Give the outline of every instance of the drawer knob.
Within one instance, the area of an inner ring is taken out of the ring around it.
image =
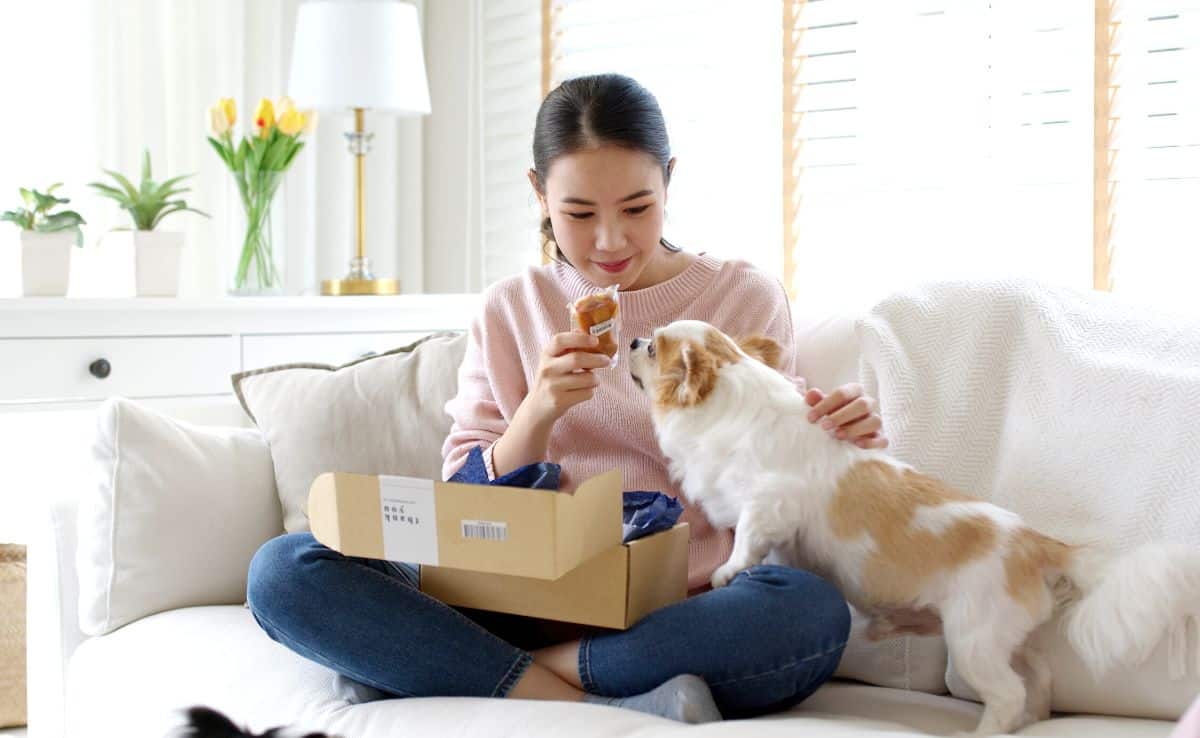
[[[111,364],[105,359],[101,358],[96,360],[89,365],[89,372],[98,379],[103,379],[109,376],[111,372]]]

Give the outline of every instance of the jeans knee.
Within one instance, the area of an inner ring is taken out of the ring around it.
[[[747,579],[765,588],[770,598],[778,603],[779,610],[796,615],[790,620],[797,626],[810,633],[814,627],[819,628],[831,648],[844,646],[848,639],[851,625],[851,616],[848,604],[839,590],[831,583],[809,571],[779,565],[761,565],[752,568],[745,573]]]
[[[784,566],[759,565],[740,573],[731,581],[729,589],[741,589],[743,611],[737,625],[748,633],[739,643],[739,665],[723,680],[709,685],[721,702],[721,710],[728,717],[747,717],[788,708],[807,698],[834,674],[847,642],[850,626],[850,613],[847,603],[836,587],[813,573]]]
[[[320,545],[309,532],[299,532],[278,536],[264,543],[255,553],[249,565],[247,579],[247,602],[253,611],[269,610],[273,601],[278,597],[282,586],[286,585],[288,580],[296,575],[300,563],[307,553]]]

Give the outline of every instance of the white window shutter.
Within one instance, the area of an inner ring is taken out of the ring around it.
[[[798,303],[814,310],[861,309],[895,289],[928,279],[1020,275],[1086,287],[1090,279],[1091,5],[1074,0],[1007,0],[1003,3],[974,0],[810,0],[801,6],[797,52],[801,57],[795,91],[797,126],[796,211],[793,289]]]
[[[1113,113],[1115,121],[1112,138],[1114,199],[1112,279],[1114,293],[1167,308],[1200,311],[1195,285],[1200,269],[1200,98],[1200,3],[1168,0],[1141,0],[1116,4],[1112,19],[1118,23],[1113,50],[1118,55],[1113,70]]]
[[[532,164],[532,140],[537,111],[541,101],[541,4],[539,0],[488,0],[482,3],[483,24],[482,75],[482,181],[482,226],[481,263],[483,285],[520,272],[527,266],[541,263],[539,227],[540,210],[526,175]]]

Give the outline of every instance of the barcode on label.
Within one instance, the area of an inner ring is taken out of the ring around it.
[[[502,522],[471,520],[461,520],[462,537],[485,540],[502,541],[507,540],[507,524]]]

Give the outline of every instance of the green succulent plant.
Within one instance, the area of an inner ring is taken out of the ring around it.
[[[210,217],[207,213],[189,207],[184,200],[172,198],[191,189],[175,187],[181,181],[193,175],[183,175],[166,180],[160,184],[152,181],[149,150],[144,150],[143,155],[140,187],[134,187],[130,180],[114,170],[103,170],[117,183],[116,187],[99,182],[93,182],[88,184],[101,195],[115,200],[121,208],[129,212],[136,230],[149,231],[158,226],[166,216],[183,211],[187,211]]]
[[[75,211],[48,212],[55,207],[69,202],[69,198],[60,198],[53,195],[54,190],[61,186],[62,182],[51,185],[44,194],[32,189],[19,188],[25,207],[0,213],[0,222],[6,221],[14,223],[24,230],[46,233],[53,232],[74,231],[76,246],[83,246],[83,235],[79,226],[87,222]]]

